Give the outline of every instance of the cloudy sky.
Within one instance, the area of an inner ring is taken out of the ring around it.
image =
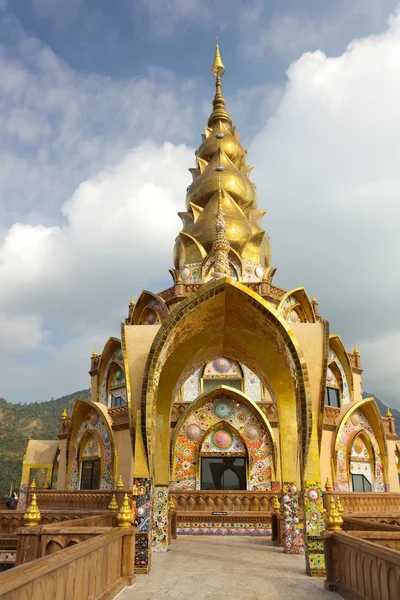
[[[268,209],[264,223],[272,239],[273,264],[279,268],[273,283],[287,289],[304,285],[310,296],[316,295],[322,313],[350,350],[357,344],[364,366],[364,387],[400,410],[400,317],[392,299],[400,295],[400,16],[398,0],[317,1],[275,0],[139,0],[0,0],[0,395],[15,403],[45,400],[88,387],[91,351],[102,347],[109,335],[118,335],[131,297],[137,297],[142,289],[160,290],[169,285],[173,243],[181,224],[176,212],[184,208],[185,190],[191,179],[187,169],[194,166],[194,153],[211,107],[214,85],[209,72],[217,34],[226,70],[223,84],[229,110],[247,148],[261,207]]]

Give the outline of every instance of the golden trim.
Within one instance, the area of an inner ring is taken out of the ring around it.
[[[135,445],[135,428],[136,424],[134,419],[132,398],[131,391],[130,371],[128,358],[128,354],[126,344],[126,327],[130,326],[122,322],[121,325],[121,345],[123,357],[124,368],[125,374],[126,396],[128,409],[128,413],[130,432],[132,452],[132,456],[134,457]]]
[[[283,314],[283,305],[287,298],[293,295],[298,305],[300,305],[305,316],[307,320],[306,322],[315,323],[316,319],[314,311],[312,304],[304,287],[299,287],[291,290],[285,293],[282,297],[276,310],[282,314]],[[290,307],[291,309],[294,307]]]
[[[103,349],[100,359],[98,367],[97,378],[97,387],[96,394],[97,402],[101,403],[101,399],[100,397],[101,391],[101,387],[105,371],[107,367],[113,352],[117,349],[117,345],[121,349],[121,340],[115,337],[109,337]],[[109,355],[110,349],[115,346],[114,350]]]

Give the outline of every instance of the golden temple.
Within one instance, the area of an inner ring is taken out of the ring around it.
[[[311,300],[304,288],[285,290],[273,285],[270,238],[261,224],[266,211],[257,208],[257,195],[240,137],[227,110],[221,80],[225,70],[217,43],[212,70],[216,87],[212,110],[191,172],[193,179],[186,192],[186,211],[179,213],[182,223],[173,251],[172,286],[158,293],[144,290],[136,301],[130,301],[126,319],[121,325],[121,339],[110,337],[101,352],[93,351],[90,364],[91,398],[78,400],[71,415],[62,414],[58,441],[29,440],[24,459],[20,503],[23,508],[35,469],[46,469],[50,490],[37,493],[38,505],[62,492],[77,498],[91,490],[107,493],[114,511],[120,488],[134,495],[135,520],[141,553],[135,555],[135,572],[148,572],[151,551],[167,551],[170,503],[176,508],[178,535],[271,535],[272,515],[282,513],[282,544],[285,553],[305,553],[308,574],[324,574],[324,494],[331,503],[329,518],[340,529],[339,499],[336,504],[331,493],[346,499],[361,493],[383,495],[399,491],[399,446],[392,415],[381,416],[374,398],[362,398],[362,360],[357,349],[350,353],[321,313],[315,296]]]

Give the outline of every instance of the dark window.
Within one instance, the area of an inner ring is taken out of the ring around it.
[[[340,407],[340,390],[336,388],[334,388],[326,387],[326,392],[325,403],[327,406]]]
[[[81,484],[80,489],[99,489],[100,479],[100,460],[86,460],[82,462],[81,477]]]
[[[372,486],[371,484],[364,475],[358,474],[352,474],[352,487],[354,492],[372,492]]]
[[[399,486],[400,484],[400,473],[398,473],[398,474]]]
[[[244,457],[202,457],[201,462],[201,489],[206,490],[246,490],[246,466]]]
[[[124,406],[126,405],[126,401],[120,396],[117,397],[112,394],[110,394],[110,398],[109,407],[112,408],[117,407]]]
[[[214,379],[203,379],[203,391],[208,392],[218,388],[224,385],[234,388],[240,391],[243,391],[243,386],[242,381],[244,380],[237,378],[233,379],[223,378],[216,378]]]

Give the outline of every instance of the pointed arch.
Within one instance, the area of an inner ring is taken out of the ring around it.
[[[345,373],[348,386],[349,390],[350,401],[354,401],[354,385],[352,368],[351,366],[349,357],[344,345],[339,335],[337,334],[331,334],[329,337],[329,341],[330,347],[336,355]]]
[[[280,302],[277,309],[280,314],[289,322],[292,322],[290,316],[293,310],[295,312],[300,322],[316,323],[316,319],[313,307],[304,287],[299,287],[285,293]]]
[[[314,451],[309,457],[311,438],[313,447],[318,448],[316,428],[312,439],[313,425],[311,406],[311,395],[307,367],[295,334],[281,316],[260,296],[243,285],[228,278],[209,282],[197,292],[179,304],[160,328],[154,339],[145,368],[142,398],[142,425],[146,433],[145,445],[151,471],[154,475],[156,485],[169,485],[169,421],[173,390],[180,381],[184,380],[187,372],[191,372],[216,356],[226,355],[246,365],[262,379],[264,372],[268,372],[275,395],[281,428],[288,432],[286,450],[282,457],[283,476],[289,481],[296,480],[297,458],[297,447],[301,446],[301,469],[305,478],[314,478],[320,467]],[[154,461],[154,439],[157,439],[157,462]]]
[[[169,313],[168,307],[163,299],[158,295],[144,289],[140,295],[135,305],[132,315],[130,324],[137,325],[154,324],[158,324],[163,322]],[[152,310],[157,317],[158,322],[150,323],[146,323],[146,319],[150,314]]]
[[[385,485],[388,485],[387,443],[386,436],[381,415],[375,400],[372,396],[356,402],[349,403],[341,407],[338,421],[339,423],[336,434],[332,440],[332,452],[334,471],[336,482],[340,474],[338,467],[345,465],[347,478],[349,477],[348,462],[348,452],[351,447],[350,443],[358,434],[363,432],[362,427],[354,428],[345,434],[344,430],[351,417],[356,411],[360,411],[363,415],[371,428],[374,437],[376,441],[376,445],[374,448],[373,439],[365,432],[370,439],[374,452],[375,466],[377,463],[377,453],[379,456],[379,460],[382,464],[383,470],[383,480]]]
[[[121,350],[121,361],[122,359],[122,355],[121,340],[115,337],[110,337],[107,341],[105,345],[102,353],[100,359],[98,367],[97,386],[97,401],[101,403],[101,392],[104,381],[109,364],[112,357],[117,350]]]
[[[99,446],[101,464],[100,489],[112,489],[115,481],[115,462],[117,456],[112,428],[112,421],[105,406],[99,403],[91,401],[87,399],[77,399],[72,412],[71,421],[71,427],[68,434],[66,448],[67,472],[67,487],[71,489],[79,489],[80,484],[79,477],[80,472],[79,453],[80,446],[82,439],[88,432],[96,436]]]

